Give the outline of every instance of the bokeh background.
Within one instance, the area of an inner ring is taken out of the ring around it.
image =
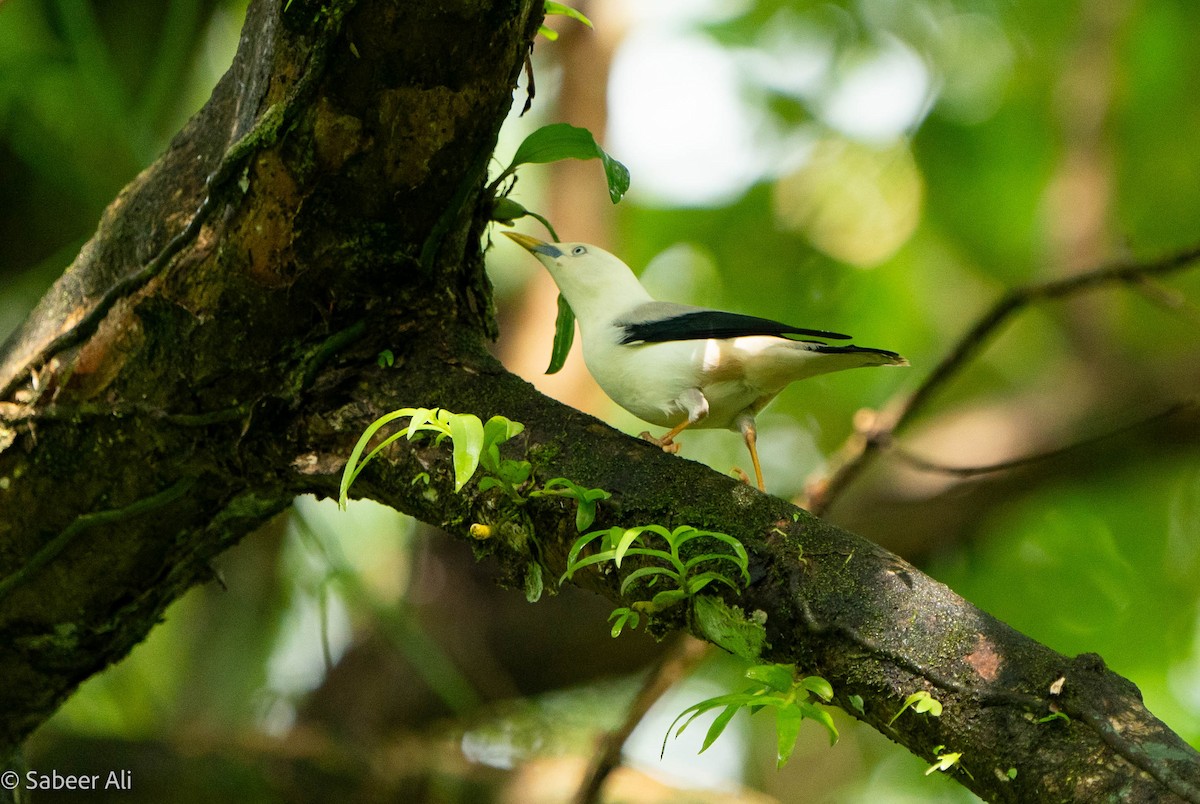
[[[536,42],[534,109],[522,118],[523,86],[497,149],[496,170],[536,126],[561,120],[589,128],[632,173],[632,191],[613,207],[596,161],[521,167],[512,198],[547,216],[564,239],[595,242],[625,257],[659,298],[730,309],[855,335],[857,343],[903,352],[913,367],[827,375],[788,389],[760,419],[761,449],[771,492],[793,498],[831,469],[861,410],[881,409],[916,385],[1006,289],[1074,274],[1114,261],[1148,259],[1200,244],[1200,6],[1188,0],[945,0],[814,2],[799,0],[601,0],[578,4],[596,28],[552,18],[560,38]],[[639,633],[609,637],[604,601],[569,590],[530,606],[519,592],[499,590],[463,543],[370,503],[340,514],[324,501],[306,500],[218,560],[223,583],[192,590],[128,659],[88,682],[28,744],[29,767],[79,774],[129,768],[136,786],[118,797],[130,801],[565,800],[601,732],[615,725],[661,646]],[[1194,404],[1200,396],[1200,267],[1157,280],[1103,289],[1022,310],[940,393],[900,442],[839,498],[827,516],[907,557],[981,607],[1063,653],[1095,652],[1141,688],[1152,711],[1200,747],[1200,441]],[[88,238],[106,204],[205,100],[235,51],[244,4],[222,0],[7,0],[0,4],[0,338],[10,332]],[[758,801],[815,802],[964,801],[972,797],[875,732],[838,715],[842,741],[831,749],[818,726],[805,727],[793,762],[776,772],[770,721],[741,717],[704,756],[695,756],[703,725],[661,749],[667,723],[687,705],[739,684],[740,665],[717,657],[672,689],[633,735],[616,786],[628,800]],[[549,393],[635,434],[644,426],[606,401],[575,354],[561,373],[546,377],[557,292],[533,259],[499,237],[489,257],[503,335],[494,348],[505,363]],[[747,461],[736,433],[687,433],[682,456],[726,471]],[[1008,471],[966,476],[918,468],[905,454],[950,467],[982,466],[1075,445],[1079,447]],[[546,236],[530,218],[518,229]]]

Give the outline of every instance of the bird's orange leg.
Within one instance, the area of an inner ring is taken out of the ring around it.
[[[751,457],[756,478],[758,489],[765,493],[765,485],[756,446],[757,437],[755,423],[752,416],[746,415],[739,419],[738,423]]]
[[[653,437],[648,431],[644,431],[638,436],[641,438],[655,444],[660,447],[666,452],[673,454],[678,453],[680,445],[674,442],[674,438],[688,426],[693,423],[691,420],[686,419],[660,438]]]

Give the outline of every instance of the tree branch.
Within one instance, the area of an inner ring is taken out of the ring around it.
[[[1105,432],[1060,447],[1013,459],[985,465],[963,466],[951,466],[930,460],[910,451],[892,440],[880,445],[897,458],[907,464],[922,471],[964,478],[1027,467],[1033,464],[1063,456],[1152,425],[1159,424],[1181,413],[1195,411],[1200,405],[1196,400],[1186,400],[1170,406],[1152,415]]]
[[[828,476],[810,488],[805,508],[821,516],[881,452],[894,444],[894,435],[908,425],[925,409],[936,394],[971,360],[979,353],[1013,315],[1036,302],[1063,299],[1103,286],[1120,283],[1144,290],[1146,281],[1193,267],[1200,261],[1200,246],[1195,246],[1149,261],[1120,262],[1060,279],[1027,285],[1010,291],[1003,296],[972,326],[912,393],[895,399],[860,432],[851,437],[841,449],[838,465]]]
[[[770,661],[794,663],[831,681],[841,707],[932,762],[936,745],[964,753],[959,781],[987,799],[1021,801],[1048,797],[1054,800],[1158,800],[1169,792],[1185,800],[1200,800],[1200,756],[1145,710],[1135,687],[1089,655],[1070,660],[1010,629],[895,556],[778,499],[762,495],[703,466],[675,458],[549,400],[481,357],[453,374],[427,372],[419,359],[370,381],[354,411],[372,397],[382,405],[369,419],[397,399],[416,406],[447,406],[485,418],[500,413],[527,424],[521,447],[534,461],[537,477],[566,476],[581,484],[614,492],[594,527],[693,524],[738,537],[751,553],[752,585],[727,601],[747,611],[766,611]],[[456,495],[447,448],[402,442],[380,466],[371,465],[352,489],[463,536],[476,521],[511,535],[480,548],[495,553],[509,582],[518,586],[530,556],[518,546],[535,537],[552,576],[563,572],[566,552],[576,535],[567,504],[542,498],[530,501],[519,516],[492,492],[479,493],[471,483]],[[313,443],[296,466],[315,467],[310,476],[312,490],[335,494],[340,460],[332,444]],[[940,719],[906,713],[890,723],[907,695],[925,689],[946,706]],[[618,576],[583,573],[576,581],[624,606]],[[432,483],[422,495],[412,495],[411,479],[425,471]],[[658,626],[689,627],[683,612],[676,612]],[[1061,770],[1085,765],[1093,770],[1085,780]],[[332,421],[307,424],[315,433],[335,432]],[[858,714],[849,699],[857,694],[867,703]],[[1061,710],[1071,719],[1036,722]],[[522,520],[530,523],[528,534],[511,529]],[[343,421],[349,408],[332,415]],[[1171,755],[1169,763],[1149,759]]]

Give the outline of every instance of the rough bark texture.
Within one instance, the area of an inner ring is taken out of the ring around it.
[[[596,525],[689,524],[734,535],[750,550],[753,583],[730,603],[767,613],[768,658],[827,677],[845,709],[930,761],[937,745],[964,754],[955,778],[988,799],[1010,801],[1200,801],[1200,757],[1143,708],[1137,690],[1093,657],[1065,658],[1015,632],[896,557],[775,499],[628,437],[543,397],[496,364],[482,348],[493,327],[480,247],[485,221],[484,172],[538,19],[533,0],[319,3],[293,2],[284,13],[273,3],[252,3],[235,66],[163,157],[120,194],[80,257],[6,349],[0,369],[0,749],[10,754],[84,679],[127,654],[185,589],[212,574],[207,562],[303,493],[334,494],[345,456],[366,423],[395,406],[429,406],[522,420],[529,429],[509,446],[532,460],[539,478],[563,477],[614,492]],[[471,523],[491,524],[498,535],[477,547],[499,555],[506,582],[520,583],[535,539],[550,576],[557,577],[575,535],[573,510],[564,501],[542,497],[517,510],[496,491],[454,490],[448,449],[404,441],[361,477],[354,490],[465,537]],[[939,719],[907,711],[889,725],[906,696],[927,689],[946,707]],[[587,571],[577,581],[619,601],[617,578]],[[690,627],[680,605],[654,624],[656,628]],[[391,369],[375,365],[382,348],[396,355]],[[1055,710],[1070,717],[1037,723]]]

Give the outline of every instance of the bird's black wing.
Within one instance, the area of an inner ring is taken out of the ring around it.
[[[777,336],[796,335],[829,339],[847,340],[851,337],[843,334],[795,327],[775,321],[758,317],[701,308],[682,308],[682,312],[662,317],[648,317],[641,320],[632,317],[615,323],[624,330],[620,343],[629,344],[638,342],[651,343],[687,340],[717,339],[761,335]]]

